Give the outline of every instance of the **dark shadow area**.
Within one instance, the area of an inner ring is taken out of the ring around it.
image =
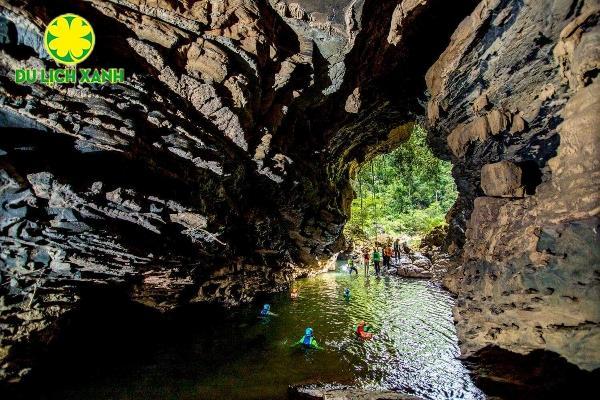
[[[497,347],[491,346],[481,350],[473,356],[467,359],[467,365],[473,373],[473,378],[476,384],[480,388],[491,398],[518,400],[551,399],[583,399],[592,397],[597,388],[597,383],[600,378],[600,369],[589,372],[580,369],[555,353],[542,350],[536,350],[526,355],[517,354]]]
[[[524,161],[516,164],[521,168],[522,174],[522,184],[524,185],[526,194],[530,195],[534,195],[536,191],[538,185],[542,183],[542,177],[543,175],[538,165],[535,161]]]
[[[425,398],[455,398],[465,394],[478,392],[469,379],[467,371],[453,354],[454,340],[446,335],[453,323],[445,317],[450,315],[451,299],[445,292],[420,281],[375,279],[351,277],[346,274],[330,274],[297,283],[301,298],[292,301],[287,293],[258,295],[260,302],[229,309],[206,305],[194,305],[164,314],[127,300],[127,288],[115,289],[82,288],[79,308],[70,314],[54,332],[61,332],[46,350],[29,380],[22,386],[30,391],[4,398],[35,400],[73,400],[144,399],[148,400],[219,399],[286,399],[288,385],[316,382],[335,382],[351,385],[358,376],[373,382],[385,382],[386,387],[403,392],[430,393]],[[354,335],[354,323],[377,304],[386,311],[372,316],[374,325],[382,328],[381,341],[391,345],[397,340],[416,342],[429,348],[428,354],[421,354],[406,346],[370,348]],[[299,339],[307,326],[314,327],[316,339],[325,347],[322,351],[303,350],[292,344]],[[352,301],[337,300],[330,289],[333,282],[352,288]],[[445,369],[437,369],[435,373],[414,373],[424,361],[431,367],[441,360],[445,360]],[[276,316],[257,318],[263,302],[271,304]],[[437,327],[425,335],[426,326],[417,324],[421,318],[431,319]],[[396,294],[394,303],[387,302],[384,297],[367,295],[374,292]],[[413,339],[408,338],[415,332],[398,329],[404,323],[422,332]],[[417,313],[426,302],[427,315]],[[386,359],[386,363],[373,363],[373,359]],[[426,299],[417,303],[416,298]]]
[[[227,315],[223,308],[216,306],[189,306],[175,312],[164,314],[140,304],[131,302],[125,289],[88,287],[82,289],[80,307],[71,313],[61,322],[60,333],[44,351],[32,375],[5,398],[29,400],[57,400],[72,399],[78,393],[109,387],[108,380],[120,394],[126,392],[128,382],[144,378],[144,370],[148,368],[148,373],[155,373],[154,369],[163,366],[161,370],[165,380],[187,380],[207,371],[200,371],[187,365],[198,361],[198,354],[206,354],[206,367],[210,368],[229,361],[226,354],[219,358],[211,357],[211,349],[218,342],[222,347],[224,338],[237,337],[227,329],[234,329],[227,320]],[[230,342],[231,355],[239,354],[248,344]],[[94,393],[95,398],[112,398],[117,394],[106,392]]]

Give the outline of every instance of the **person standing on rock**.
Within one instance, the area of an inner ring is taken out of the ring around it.
[[[377,247],[374,248],[373,257],[373,261],[376,275],[379,276],[380,272],[381,254],[378,249]]]
[[[370,257],[369,250],[368,248],[364,248],[363,251],[363,260],[365,271],[365,275],[368,276],[369,272],[369,267]]]
[[[386,270],[390,268],[390,263],[392,256],[393,252],[391,246],[388,244],[387,244],[383,251],[383,265]]]
[[[393,247],[395,259],[398,261],[400,257],[400,241],[398,237],[394,242]]]

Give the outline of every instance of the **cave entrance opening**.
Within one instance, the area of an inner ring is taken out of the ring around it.
[[[345,237],[353,243],[385,243],[399,238],[415,246],[422,237],[438,227],[444,227],[446,214],[456,201],[458,194],[452,174],[452,166],[450,162],[439,159],[433,153],[427,142],[427,132],[420,124],[414,124],[407,140],[387,153],[377,155],[363,162],[351,182],[355,195],[350,212],[350,217],[344,229]]]

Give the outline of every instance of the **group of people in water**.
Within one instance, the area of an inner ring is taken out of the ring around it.
[[[369,275],[369,268],[372,262],[376,275],[380,275],[382,266],[387,269],[391,267],[391,262],[392,258],[399,259],[401,252],[405,251],[406,244],[397,239],[392,244],[388,242],[385,246],[379,247],[375,245],[372,251],[369,247],[364,247],[359,251],[350,256],[347,263],[349,272],[351,275],[354,271],[358,276],[358,271],[357,264],[361,261],[365,271],[365,275]]]
[[[307,327],[305,330],[304,335],[296,342],[291,346],[294,347],[299,346],[306,349],[323,349],[318,343],[315,337],[313,328]],[[372,339],[374,335],[373,328],[372,326],[363,320],[359,322],[355,329],[355,333],[360,339],[367,340]],[[259,318],[266,318],[278,315],[271,311],[271,304],[264,304],[263,307],[259,313]],[[299,299],[299,293],[298,289],[294,287],[290,293],[290,299]],[[344,288],[343,296],[346,301],[350,301],[351,293],[349,288]]]
[[[358,276],[358,270],[357,265],[361,260],[365,271],[365,275],[369,275],[369,268],[372,262],[376,275],[380,275],[382,266],[385,268],[390,268],[392,258],[399,259],[401,253],[407,251],[406,244],[397,239],[392,243],[388,242],[385,246],[379,247],[375,245],[372,252],[369,247],[364,247],[358,252],[351,255],[347,262],[349,273],[355,272]],[[313,328],[307,327],[304,332],[304,334],[298,341],[294,342],[293,347],[298,346],[309,349],[323,349],[319,345],[315,337]],[[372,339],[374,335],[373,327],[364,321],[360,321],[353,332],[361,339],[366,340]],[[259,314],[260,319],[278,315],[271,311],[271,304],[265,304]],[[299,293],[298,289],[294,287],[290,293],[290,299],[299,299]],[[349,288],[345,288],[343,294],[345,300],[350,302],[351,293]]]

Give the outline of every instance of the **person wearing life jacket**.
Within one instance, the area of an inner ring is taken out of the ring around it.
[[[393,253],[392,247],[389,244],[384,248],[383,253],[383,267],[387,269],[389,269],[391,265],[391,260]]]
[[[350,290],[349,288],[345,288],[344,293],[344,297],[346,301],[350,300],[350,296],[351,296]]]
[[[373,337],[373,333],[371,331],[370,333],[371,327],[364,322],[366,321],[360,321],[356,330],[356,333],[360,338],[365,339],[370,339]]]
[[[347,262],[348,267],[349,271],[350,276],[354,270],[358,276],[358,271],[355,265],[353,257],[350,257]]]
[[[260,312],[259,317],[261,318],[265,318],[269,316],[277,316],[277,314],[271,312],[270,309],[270,304],[264,304],[263,308]]]
[[[290,295],[290,298],[293,299],[297,299],[299,297],[299,293],[297,288],[292,288]]]
[[[294,342],[294,346],[300,346],[307,349],[321,349],[321,348],[318,344],[313,334],[313,329],[309,327],[308,326],[305,330],[305,334],[304,335],[300,340],[295,343]]]
[[[379,276],[380,272],[381,254],[378,249],[379,248],[375,247],[373,253],[373,258],[372,256],[375,272],[377,276],[378,274]]]

